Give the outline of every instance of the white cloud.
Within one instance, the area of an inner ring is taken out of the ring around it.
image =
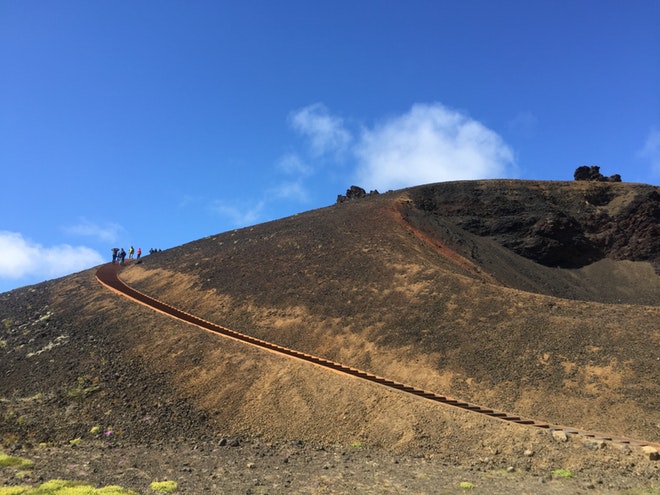
[[[303,202],[309,200],[309,194],[304,185],[304,179],[314,175],[313,167],[306,162],[298,153],[289,153],[281,157],[277,165],[280,170],[292,178],[284,180],[269,190],[269,197],[280,199],[292,199]]]
[[[101,241],[111,243],[117,240],[119,233],[123,231],[123,227],[115,223],[109,223],[103,226],[100,226],[83,218],[77,224],[63,228],[67,233],[86,237],[91,237]]]
[[[404,114],[393,116],[370,128],[366,127],[357,132],[351,132],[341,117],[333,116],[323,104],[315,103],[291,113],[289,121],[293,129],[310,141],[306,153],[292,152],[282,156],[276,165],[280,172],[290,176],[290,180],[284,180],[272,192],[272,197],[305,200],[310,197],[307,182],[315,176],[329,171],[331,179],[335,180],[341,168],[345,172],[342,178],[367,189],[386,190],[448,180],[484,179],[510,176],[515,166],[513,152],[497,133],[461,112],[447,108],[441,104],[417,104]],[[530,112],[518,116],[517,125],[534,127],[536,119]],[[327,158],[343,166],[332,170],[319,164],[326,165]],[[352,166],[351,173],[343,165]]]
[[[660,131],[654,129],[649,134],[645,143],[644,147],[640,150],[638,154],[640,157],[650,161],[652,172],[657,175],[660,175]]]
[[[291,124],[294,129],[310,139],[311,143],[311,149],[314,156],[320,156],[331,152],[335,153],[340,152],[347,148],[351,140],[351,134],[344,126],[343,120],[336,116],[331,115],[323,104],[319,103],[315,103],[291,113],[290,120]]]
[[[309,199],[309,194],[301,180],[295,180],[293,181],[284,181],[279,184],[270,191],[271,196],[278,199],[293,199],[304,202]]]
[[[76,247],[66,244],[49,247],[45,247],[24,238],[20,233],[4,231],[0,231],[0,278],[7,279],[19,279],[25,277],[48,279],[69,274],[103,263],[104,259],[97,251],[83,246]]]
[[[417,104],[407,114],[387,120],[372,130],[365,129],[355,150],[358,160],[357,183],[368,189],[376,188],[382,190],[394,189],[439,181],[503,177],[514,161],[513,153],[499,135],[482,124],[457,111],[449,109],[440,104]]]

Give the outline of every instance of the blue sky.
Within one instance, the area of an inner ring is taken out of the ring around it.
[[[498,178],[570,180],[577,165],[599,165],[605,175],[619,173],[626,182],[660,183],[660,2],[653,0],[536,0],[412,0],[106,1],[0,0],[0,207],[0,292],[78,271],[109,260],[111,247],[168,248],[214,234],[333,204],[352,185],[382,191],[444,180]]]

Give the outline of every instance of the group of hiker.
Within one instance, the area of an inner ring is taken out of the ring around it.
[[[118,262],[123,265],[125,263],[125,259],[127,254],[124,248],[115,248],[117,247],[111,249],[112,253],[112,263],[114,264]],[[130,246],[128,253],[128,258],[133,259],[135,252],[134,246]],[[140,260],[142,252],[138,246],[136,259]]]
[[[133,246],[129,246],[128,254],[123,248],[112,248],[112,264],[118,263],[122,265],[125,264],[125,260],[127,255],[129,260],[133,259],[135,254],[136,263],[141,263],[142,250],[138,247],[136,252]],[[157,253],[163,251],[160,249],[156,249],[152,248],[149,250],[149,254]]]

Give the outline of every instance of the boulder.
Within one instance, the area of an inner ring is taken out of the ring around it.
[[[642,448],[642,452],[646,455],[647,455],[649,460],[655,461],[660,460],[660,454],[657,448],[648,445],[643,447]]]
[[[552,437],[555,441],[560,442],[566,442],[568,441],[568,437],[565,431],[561,430],[552,430]]]
[[[575,170],[574,175],[574,179],[577,181],[588,181],[611,182],[621,182],[621,177],[619,174],[615,174],[609,177],[607,177],[600,173],[600,166],[580,166]]]

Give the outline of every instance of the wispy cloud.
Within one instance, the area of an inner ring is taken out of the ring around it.
[[[84,218],[81,218],[77,224],[65,227],[62,229],[67,233],[80,236],[93,238],[100,241],[111,243],[117,240],[120,233],[124,231],[124,229],[121,225],[114,223],[107,223],[104,225],[99,225]]]
[[[366,188],[393,189],[427,183],[451,180],[480,179],[504,176],[514,161],[513,153],[499,135],[479,122],[458,111],[450,109],[440,104],[417,104],[407,113],[383,122],[372,129],[364,130],[354,150],[358,159],[356,176],[358,182]]]
[[[224,201],[216,200],[211,203],[209,207],[212,213],[224,218],[235,227],[242,227],[255,224],[260,221],[262,211],[265,204],[263,200],[256,203],[245,206],[241,206],[235,203],[230,204]]]
[[[337,153],[346,149],[349,145],[352,139],[350,132],[346,129],[342,118],[331,115],[326,107],[320,103],[316,103],[293,112],[290,116],[290,121],[294,130],[309,138],[311,146],[312,154],[317,157],[329,153]]]
[[[88,247],[63,244],[50,247],[46,247],[27,239],[20,233],[5,231],[0,231],[0,279],[19,279],[26,277],[48,279],[61,276],[75,272],[103,263],[104,259],[98,252]]]
[[[309,194],[304,185],[302,180],[298,179],[299,180],[282,181],[269,191],[269,197],[277,199],[288,199],[295,200],[299,202],[305,202],[309,200]]]
[[[289,175],[294,175],[304,177],[311,175],[313,173],[313,169],[299,154],[290,152],[281,157],[277,164],[278,169]]]
[[[649,134],[644,145],[637,155],[642,158],[650,162],[652,173],[655,175],[660,175],[660,130],[652,129]]]

